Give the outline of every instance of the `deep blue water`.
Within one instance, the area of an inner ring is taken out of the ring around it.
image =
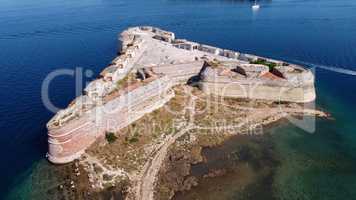
[[[80,0],[75,1],[67,0],[1,0],[0,13],[0,153],[2,161],[0,167],[0,200],[10,193],[14,193],[25,184],[31,190],[37,190],[28,180],[39,163],[45,163],[44,158],[46,151],[46,133],[45,124],[53,114],[44,107],[41,98],[41,84],[47,74],[56,69],[74,69],[78,67],[93,70],[96,75],[113,59],[117,51],[117,34],[128,27],[138,25],[153,25],[175,32],[180,37],[225,48],[289,61],[304,62],[356,70],[356,1],[350,0],[283,0],[261,1],[261,10],[252,13],[250,1],[218,0]],[[316,134],[309,135],[291,126],[276,128],[276,144],[281,150],[281,157],[297,162],[299,158],[305,156],[309,159],[326,159],[345,162],[346,168],[331,167],[303,169],[283,166],[278,175],[279,184],[292,185],[304,182],[305,199],[325,199],[325,191],[333,191],[327,196],[331,199],[338,199],[338,193],[355,200],[352,192],[356,185],[356,131],[354,114],[356,110],[356,76],[316,69],[316,82],[318,89],[318,105],[329,110],[336,120],[332,121],[318,121]],[[68,76],[55,79],[50,88],[50,99],[60,107],[66,106],[75,96],[74,79]],[[21,198],[28,199],[24,191]],[[293,180],[296,175],[299,179]]]

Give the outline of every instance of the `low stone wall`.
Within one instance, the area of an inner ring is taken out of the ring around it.
[[[108,102],[102,106],[98,106],[88,111],[78,118],[70,121],[63,126],[56,128],[49,128],[48,133],[49,138],[48,141],[49,145],[48,158],[52,163],[68,163],[81,156],[81,155],[85,150],[87,148],[100,137],[104,137],[106,131],[116,131],[127,126],[147,113],[149,113],[161,107],[173,97],[174,93],[170,89],[172,86],[172,82],[166,75],[153,81],[113,100]]]

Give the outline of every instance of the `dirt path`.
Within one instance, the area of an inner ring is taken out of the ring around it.
[[[177,139],[182,136],[189,131],[195,129],[219,129],[222,127],[201,127],[194,124],[195,106],[195,102],[198,97],[191,95],[188,104],[186,108],[189,113],[189,118],[188,122],[183,129],[173,135],[169,135],[153,153],[153,158],[146,163],[143,168],[140,174],[138,175],[134,190],[134,200],[154,200],[154,193],[157,179],[159,171],[171,145],[174,144]],[[287,108],[283,109],[279,108],[255,108],[239,106],[238,108],[250,113],[247,118],[243,121],[235,125],[224,127],[226,129],[238,129],[246,125],[252,126],[254,125],[262,125],[271,123],[280,119],[290,114],[299,114],[314,115],[322,117],[327,117],[327,114],[321,111],[309,109],[301,108],[300,109],[294,108]]]
[[[195,103],[196,97],[192,95],[189,100],[187,110],[189,113],[189,120],[187,125],[181,130],[173,135],[168,136],[163,143],[158,149],[156,153],[152,159],[146,163],[141,173],[141,177],[138,181],[136,188],[135,195],[135,200],[154,200],[154,190],[157,177],[158,173],[163,162],[168,152],[169,147],[180,137],[195,127],[193,123],[194,122],[195,108]]]
[[[179,132],[174,135],[174,136],[169,138],[159,150],[151,161],[144,167],[142,179],[139,181],[138,186],[136,192],[136,198],[134,199],[141,200],[153,200],[154,198],[154,190],[155,184],[157,177],[157,175],[164,160],[168,151],[169,146],[173,144],[175,141],[177,139],[189,131],[192,127],[193,126],[189,125],[188,126]]]

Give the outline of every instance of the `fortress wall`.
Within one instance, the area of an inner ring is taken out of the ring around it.
[[[219,75],[219,69],[208,67],[200,74],[201,78],[199,85],[202,90],[207,93],[221,96],[241,98],[260,99],[279,101],[299,102],[301,103],[314,101],[316,97],[314,83],[314,75],[309,71],[305,71],[292,81],[283,79],[273,80],[266,78],[249,78],[229,76]]]
[[[150,98],[147,98],[138,104],[134,106],[128,107],[123,107],[122,109],[112,112],[108,113],[103,116],[103,120],[100,122],[105,129],[115,131],[120,130],[120,129],[125,127],[134,122],[146,114],[151,112],[163,106],[173,97],[174,97],[174,94],[172,90],[170,90],[163,94],[157,95]]]
[[[208,53],[215,54],[215,55],[219,55],[219,53],[221,49],[211,46],[202,44],[199,46],[198,45],[198,50]]]
[[[274,63],[278,66],[290,65],[282,61],[272,59],[254,55],[242,53],[236,51],[218,48],[213,46],[198,43],[186,40],[187,39],[176,39],[174,33],[157,28],[149,26],[142,26],[137,28],[144,32],[149,32],[153,34],[153,38],[170,43],[173,47],[187,50],[188,51],[193,51],[195,50],[228,58],[247,62],[256,61],[259,59],[265,60],[265,61]],[[136,27],[132,29],[137,29]]]
[[[308,102],[314,101],[316,96],[314,86],[296,87],[274,86],[270,85],[249,83],[230,83],[206,82],[200,82],[199,86],[205,93],[210,94],[227,97],[242,98],[256,99],[260,99],[278,101],[283,101],[303,103]]]
[[[166,75],[175,83],[173,84],[187,83],[188,80],[192,77],[198,75],[202,68],[204,64],[204,61],[194,61],[196,62],[192,62],[179,64],[166,65],[154,67],[152,69],[153,72],[159,74],[161,73]]]
[[[101,78],[95,80],[88,84],[84,91],[83,98],[77,98],[71,103],[75,106],[70,106],[58,112],[51,120],[47,125],[48,127],[53,126],[60,125],[66,123],[79,115],[82,115],[83,108],[83,104],[93,105],[93,102],[101,101],[101,98],[113,91],[116,87],[115,83],[120,80],[127,76],[127,75],[132,69],[142,53],[145,51],[145,47],[137,47],[142,46],[143,40],[137,36],[131,34],[127,32],[123,32],[120,39],[122,43],[122,50],[125,51],[123,54],[115,58],[109,66],[103,70],[101,74]],[[82,102],[77,103],[78,99]],[[131,57],[133,53],[135,56]]]
[[[67,163],[79,158],[86,149],[99,138],[105,137],[105,131],[117,131],[127,126],[140,118],[146,114],[151,112],[161,107],[171,99],[174,95],[173,91],[171,90],[172,84],[168,77],[164,76],[149,83],[115,99],[101,106],[98,106],[90,110],[81,116],[57,128],[49,128],[48,133],[49,138],[48,141],[49,145],[48,158],[52,163]]]
[[[134,29],[139,30],[146,32],[149,32],[154,33],[153,38],[163,41],[171,43],[172,42],[175,40],[175,34],[172,32],[166,31],[155,27],[147,26],[143,26],[139,27],[135,27],[131,29],[128,30],[130,30]]]
[[[219,83],[223,83],[228,84],[230,83],[247,84],[251,83],[256,84],[261,84],[270,86],[287,87],[302,87],[312,85],[313,87],[314,83],[314,76],[311,71],[307,70],[302,73],[293,75],[288,75],[287,73],[286,79],[273,80],[265,78],[260,77],[246,78],[236,78],[232,76],[228,76],[220,75],[219,74],[216,69],[214,69],[210,67],[208,67],[200,74],[202,81],[206,82]],[[262,74],[264,70],[261,70]]]

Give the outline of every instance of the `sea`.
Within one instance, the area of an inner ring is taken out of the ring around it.
[[[254,12],[251,8],[255,1],[239,0],[52,0],[0,0],[0,178],[0,199],[47,199],[45,190],[55,186],[51,173],[55,166],[48,163],[45,157],[47,150],[46,122],[55,114],[44,105],[43,84],[51,72],[64,70],[72,72],[78,69],[92,72],[93,76],[84,76],[82,82],[87,82],[95,78],[100,72],[117,54],[119,33],[131,26],[146,25],[156,26],[176,33],[177,37],[224,48],[305,65],[313,70],[316,80],[317,96],[316,107],[331,113],[332,119],[315,119],[315,131],[307,131],[291,122],[281,123],[266,130],[271,137],[274,153],[279,162],[271,178],[272,199],[298,200],[303,199],[317,200],[356,199],[356,72],[356,0],[259,0],[260,9]],[[69,74],[54,78],[48,86],[49,93],[48,98],[55,107],[64,108],[78,95],[75,88],[75,77]]]

